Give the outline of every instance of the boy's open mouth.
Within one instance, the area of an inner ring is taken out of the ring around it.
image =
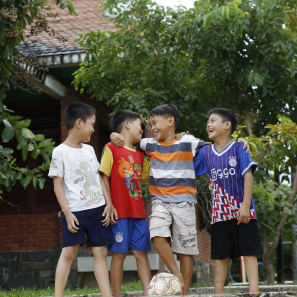
[[[214,129],[213,128],[209,128],[208,130],[208,134],[211,135],[214,131]]]

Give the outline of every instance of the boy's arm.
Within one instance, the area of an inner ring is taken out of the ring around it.
[[[244,177],[244,196],[243,203],[239,210],[237,214],[238,223],[236,224],[245,223],[245,224],[249,223],[250,219],[250,209],[251,201],[253,186],[253,175],[251,167],[245,174]]]
[[[115,146],[120,147],[124,146],[125,144],[125,140],[121,134],[114,132],[112,134],[111,132],[110,139],[111,141]]]
[[[67,223],[68,228],[71,233],[77,233],[78,228],[79,229],[76,225],[80,225],[76,217],[70,210],[67,203],[63,187],[63,178],[61,177],[53,177],[54,187],[54,191],[61,208],[63,211],[65,215]]]
[[[114,209],[111,198],[110,192],[109,177],[108,178],[108,186],[106,183],[101,174],[99,174],[100,181],[103,192],[104,197],[106,202],[106,206],[102,215],[106,217],[105,218],[102,222],[104,226],[108,226],[110,222],[113,225],[117,224],[116,223],[113,218],[113,209]],[[106,176],[105,174],[102,175]]]
[[[238,224],[243,223],[247,224],[250,220],[250,207],[252,194],[253,184],[253,175],[256,169],[257,169],[257,165],[248,153],[244,150],[242,148],[243,145],[239,145],[241,146],[238,146],[238,158],[241,174],[243,176],[244,180],[244,196],[243,203],[239,210],[237,214]]]
[[[125,144],[125,140],[122,136],[121,134],[114,132],[110,134],[110,139],[113,144],[118,147],[123,147]],[[145,153],[146,150],[147,138],[143,138],[145,139],[140,139],[142,140],[138,143],[133,145],[137,148],[137,149]]]
[[[245,150],[243,149],[247,148],[246,153],[249,153],[250,151],[249,143],[245,140],[241,138],[239,138],[235,140],[240,143],[244,143],[244,145],[242,149]],[[189,135],[189,131],[185,132],[182,132],[178,134],[177,134],[175,138],[179,140],[186,135]],[[209,141],[207,144],[211,144]]]

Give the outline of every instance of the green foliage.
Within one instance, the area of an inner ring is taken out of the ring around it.
[[[263,228],[263,222],[274,230],[276,229],[284,213],[288,213],[289,215],[282,230],[282,234],[290,236],[294,240],[296,239],[292,237],[292,232],[291,228],[292,224],[297,224],[297,216],[292,214],[292,204],[287,200],[291,192],[291,188],[286,185],[277,185],[274,181],[270,181],[260,185],[258,184],[254,184],[253,195],[257,212],[257,216],[259,228],[261,231]],[[271,241],[273,238],[271,236]]]
[[[151,202],[151,198],[149,192],[149,182],[147,181],[148,182],[143,183],[145,182],[140,182],[140,186],[142,190],[142,194],[145,204],[146,205],[147,205]]]
[[[27,25],[37,21],[45,18],[45,14],[41,13],[41,9],[51,10],[51,5],[44,0],[15,0],[13,1],[1,1],[0,4],[0,136],[1,140],[0,153],[0,194],[2,193],[1,188],[4,186],[9,192],[18,180],[25,188],[32,180],[34,187],[44,188],[45,179],[42,173],[47,170],[50,160],[50,156],[54,147],[54,142],[50,139],[45,139],[43,135],[36,135],[28,128],[31,121],[15,115],[12,115],[12,111],[7,109],[3,103],[6,96],[5,92],[12,87],[13,75],[20,70],[24,71],[21,64],[26,62],[15,47],[25,40],[24,30]],[[45,162],[37,168],[31,169],[25,168],[18,166],[18,162],[13,155],[13,151],[10,147],[13,143],[16,148],[21,151],[23,162],[30,156],[36,159],[40,154]],[[67,8],[71,14],[78,14],[73,5],[70,1],[62,0],[56,0],[56,4],[62,9]],[[25,80],[24,76],[17,79]]]
[[[54,148],[54,143],[51,138],[45,140],[43,135],[34,135],[32,131],[27,128],[30,124],[30,120],[21,120],[21,117],[12,115],[10,111],[4,106],[0,116],[0,134],[2,134],[3,145],[0,145],[0,187],[4,186],[9,192],[18,180],[22,184],[24,188],[32,181],[34,186],[43,189],[45,180],[42,173],[49,168],[49,158]],[[22,152],[22,158],[24,162],[29,156],[35,159],[40,155],[42,156],[45,162],[37,168],[31,169],[20,167],[17,164],[16,160],[13,156],[13,149],[5,146],[7,142],[13,143],[17,143],[16,148]]]
[[[297,148],[297,125],[290,119],[284,116],[278,115],[278,123],[274,125],[269,124],[264,127],[270,131],[261,137],[250,136],[245,138],[250,143],[251,151],[251,155],[258,165],[258,170],[254,176],[254,188],[253,193],[257,210],[257,215],[260,229],[264,228],[261,223],[268,225],[271,229],[275,230],[281,219],[284,213],[289,213],[283,231],[285,233],[290,233],[292,223],[297,224],[297,214],[292,215],[292,204],[289,200],[292,189],[289,185],[291,182],[291,172],[294,172],[297,164],[296,160]],[[243,126],[239,126],[237,131],[233,135],[234,138],[244,136],[242,132]],[[276,169],[281,177],[280,184],[276,183],[274,173]],[[296,201],[296,197],[292,201]]]
[[[168,7],[167,10],[150,0],[125,1],[104,0],[103,8],[119,15],[114,20],[117,32],[89,32],[79,37],[79,43],[86,46],[88,55],[75,75],[74,85],[77,90],[86,91],[99,100],[103,100],[116,108],[127,108],[141,113],[145,116],[154,107],[160,104],[175,102],[181,111],[180,130],[200,131],[206,139],[204,128],[205,121],[204,116],[210,108],[217,107],[230,108],[239,112],[242,121],[250,116],[252,120],[253,130],[260,134],[264,133],[264,123],[275,124],[278,113],[285,114],[296,122],[297,118],[296,82],[297,64],[295,57],[297,53],[296,11],[297,5],[296,1],[284,1],[268,0],[252,1],[244,0],[226,1],[222,0],[196,1],[194,8],[188,9],[181,6],[176,10]],[[121,3],[130,5],[126,11],[120,8]]]

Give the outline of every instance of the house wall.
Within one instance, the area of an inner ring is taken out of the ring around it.
[[[59,232],[59,221],[58,213],[49,213],[35,214],[30,213],[28,214],[14,214],[0,215],[0,231],[1,235],[0,242],[0,252],[23,251],[46,250],[51,250],[56,248],[57,244],[57,240],[59,240],[58,246],[60,246],[60,241],[58,236]]]

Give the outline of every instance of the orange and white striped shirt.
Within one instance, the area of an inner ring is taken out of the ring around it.
[[[160,142],[153,138],[145,138],[141,140],[140,145],[141,149],[146,151],[151,161],[151,166],[149,184],[149,190],[152,199],[159,199],[165,202],[189,202],[196,203],[196,191],[197,193],[196,180],[193,159],[197,152],[207,143],[191,135],[186,135],[179,140],[175,140],[169,143]]]

